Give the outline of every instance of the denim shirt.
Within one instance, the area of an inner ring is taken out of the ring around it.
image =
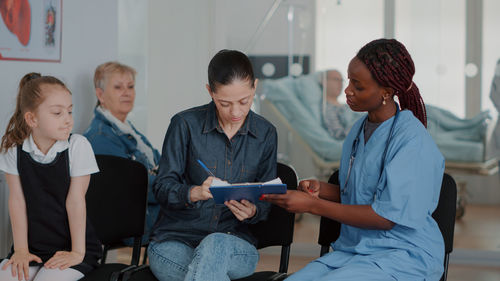
[[[133,136],[122,132],[116,125],[111,122],[102,114],[95,109],[94,112],[94,118],[89,127],[84,134],[91,144],[95,154],[101,154],[117,156],[137,161],[143,164],[148,169],[148,205],[148,222],[147,220],[148,229],[154,224],[159,210],[158,204],[152,192],[152,187],[156,174],[156,168],[151,165],[144,153],[137,149],[137,142]],[[145,136],[138,132],[136,128],[130,123],[133,129],[142,139],[144,143],[152,149],[154,156],[154,163],[158,164],[160,157],[159,151],[155,150]]]
[[[257,240],[249,233],[248,225],[266,219],[271,205],[266,202],[255,202],[257,209],[256,214],[251,218],[240,222],[225,205],[215,205],[213,198],[203,201],[191,202],[189,196],[190,190],[195,186],[201,185],[208,177],[208,173],[197,163],[197,159],[203,161],[216,177],[231,183],[246,182],[259,182],[266,181],[276,178],[277,154],[277,135],[275,127],[262,117],[250,110],[244,123],[230,141],[217,121],[215,104],[212,102],[205,105],[189,109],[175,115],[172,119],[165,137],[158,175],[152,190],[161,206],[160,214],[151,237],[154,241],[175,240],[183,242],[193,247],[197,246],[204,237],[211,233],[218,232],[233,234],[255,245]]]

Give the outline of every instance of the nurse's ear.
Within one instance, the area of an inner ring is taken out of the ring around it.
[[[384,100],[387,101],[391,100],[393,97],[395,93],[395,90],[393,88],[387,87],[383,87],[383,91],[382,95]]]

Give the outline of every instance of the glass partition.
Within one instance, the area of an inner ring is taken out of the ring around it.
[[[315,62],[316,70],[336,69],[340,71],[343,77],[346,79],[346,72],[349,61],[353,58],[358,50],[371,39],[384,37],[384,0],[378,0],[370,1],[360,0],[340,1],[322,0],[318,0],[316,8],[316,58]],[[345,101],[344,95],[340,95],[340,100]]]
[[[491,101],[490,96],[492,81],[495,75],[500,77],[500,69],[496,66],[499,62],[500,58],[500,36],[498,36],[500,24],[500,18],[498,15],[498,11],[500,11],[500,1],[494,0],[483,0],[483,39],[482,50],[483,60],[482,67],[483,65],[482,74],[482,89],[481,104],[483,109],[489,109],[495,117],[498,110]],[[499,93],[500,96],[500,89],[498,89]]]
[[[409,0],[398,0],[396,4],[395,29],[396,38],[405,44],[413,58],[416,69],[414,80],[418,86],[425,102],[448,110],[461,117],[465,117],[465,78],[464,74],[465,60],[465,0],[423,0],[419,1]]]

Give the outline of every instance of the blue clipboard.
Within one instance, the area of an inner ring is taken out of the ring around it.
[[[211,186],[209,189],[211,193],[216,204],[224,204],[225,201],[231,200],[235,200],[239,201],[245,199],[253,203],[258,202],[262,194],[285,194],[287,190],[286,184],[250,184],[246,185],[244,184],[240,185],[236,184],[237,185],[223,186]]]

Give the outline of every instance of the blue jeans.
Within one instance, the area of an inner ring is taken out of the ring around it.
[[[232,235],[221,233],[212,233],[204,238],[196,248],[193,248],[188,245],[178,241],[151,242],[148,248],[150,267],[155,276],[161,281],[179,281],[183,280],[196,281],[221,281],[242,278],[252,274],[256,267],[259,257],[258,252],[254,246],[248,242],[242,239]]]

